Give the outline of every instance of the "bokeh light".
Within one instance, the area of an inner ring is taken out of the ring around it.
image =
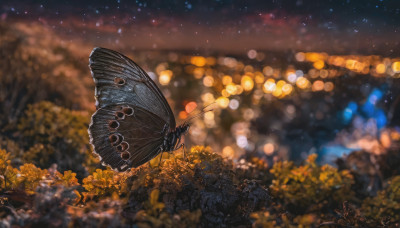
[[[269,79],[264,83],[263,87],[263,91],[266,93],[271,93],[275,91],[276,87],[275,80],[273,79]]]
[[[209,92],[206,93],[201,96],[201,97],[204,104],[207,105],[213,103],[215,100],[215,98],[213,94]]]
[[[257,51],[253,49],[249,50],[247,54],[250,59],[255,59],[257,56]]]
[[[200,56],[192,56],[190,62],[194,65],[200,67],[202,67],[206,65],[206,59],[204,57]]]
[[[275,148],[274,144],[270,143],[265,143],[267,144],[264,144],[263,148],[263,152],[267,155],[269,156],[273,154],[275,149]]]
[[[376,72],[379,74],[384,74],[386,72],[386,68],[385,64],[380,63],[380,65],[379,63],[376,67]]]
[[[214,78],[212,76],[208,75],[203,78],[203,82],[204,86],[208,87],[212,87],[214,82]]]
[[[232,159],[234,157],[235,153],[234,149],[230,146],[225,146],[222,150],[222,156],[228,158]]]
[[[231,83],[226,86],[226,91],[231,95],[235,95],[237,92],[237,88],[235,84]]]
[[[182,111],[180,112],[179,113],[179,118],[182,119],[186,119],[188,116],[186,111]]]
[[[193,70],[193,74],[196,79],[199,79],[203,77],[204,73],[204,68],[196,68]]]
[[[308,81],[305,77],[299,77],[296,81],[297,88],[298,86],[301,89],[307,89],[310,85],[309,79]]]
[[[327,92],[331,92],[334,88],[334,84],[331,82],[326,82],[324,85],[324,90]]]
[[[265,66],[263,69],[263,73],[267,76],[272,76],[274,71],[273,72],[273,68],[270,66]]]
[[[303,62],[305,59],[305,54],[303,52],[300,52],[296,53],[295,57],[298,62]]]
[[[317,69],[322,69],[325,65],[324,61],[320,60],[319,60],[315,62],[314,62],[313,66]]]
[[[392,64],[392,69],[394,73],[400,73],[400,61],[397,61]]]
[[[320,80],[316,80],[316,82],[315,80],[312,86],[312,90],[315,91],[319,91],[324,90],[324,82]]]
[[[235,99],[232,99],[229,104],[229,107],[234,110],[238,109],[239,105],[239,101]]]
[[[241,148],[244,148],[248,146],[248,141],[247,137],[243,135],[239,135],[236,140],[237,145]]]
[[[193,101],[190,102],[185,105],[185,110],[187,113],[191,113],[192,111],[196,109],[197,105],[197,103]]]
[[[228,75],[224,75],[222,79],[222,81],[223,85],[227,85],[231,83],[232,83],[232,77]]]
[[[254,82],[251,77],[247,76],[243,76],[241,80],[241,85],[245,92],[246,91],[250,91],[252,90],[254,86]]]
[[[170,81],[173,74],[171,70],[164,70],[160,72],[159,81],[161,85],[168,85]]]
[[[222,108],[227,108],[229,104],[229,99],[226,97],[219,97],[216,101],[218,105]]]
[[[289,95],[293,90],[293,86],[290,84],[286,84],[282,86],[282,91],[284,95]]]

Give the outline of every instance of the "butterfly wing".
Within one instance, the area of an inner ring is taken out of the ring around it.
[[[127,103],[145,109],[152,113],[156,114],[166,122],[167,122],[172,130],[176,127],[175,119],[171,109],[162,93],[156,85],[147,74],[147,73],[131,60],[125,56],[115,51],[103,48],[94,48],[89,58],[89,64],[96,87],[95,95],[96,99],[96,108],[102,108],[112,104]]]
[[[103,48],[95,48],[92,52],[89,58],[89,64],[95,83],[96,89],[95,94],[97,111],[92,117],[92,121],[89,127],[89,131],[90,141],[94,148],[95,153],[99,155],[103,163],[121,171],[123,171],[133,166],[136,167],[142,165],[161,152],[165,136],[169,130],[176,127],[175,119],[171,110],[165,98],[157,87],[144,70],[131,60],[118,52]]]
[[[169,126],[165,121],[158,116],[140,107],[125,103],[119,104],[111,105],[98,109],[92,117],[92,121],[89,129],[90,141],[94,148],[94,150],[100,157],[102,162],[119,171],[124,171],[132,166],[137,167],[145,163],[153,158],[161,152],[161,145],[162,145]]]

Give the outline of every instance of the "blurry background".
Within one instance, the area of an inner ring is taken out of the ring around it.
[[[400,4],[396,1],[374,0],[359,1],[349,0],[316,1],[296,0],[251,1],[219,0],[187,1],[129,1],[125,0],[105,1],[15,1],[1,0],[0,7],[0,144],[15,155],[14,163],[30,161],[46,168],[51,164],[62,160],[66,164],[58,164],[64,169],[76,168],[76,158],[88,164],[93,163],[85,154],[89,150],[86,127],[94,110],[94,84],[87,65],[90,52],[96,45],[116,50],[128,56],[140,65],[160,87],[174,111],[178,124],[201,110],[205,106],[214,102],[215,110],[195,119],[185,142],[190,145],[208,145],[224,156],[237,160],[244,157],[257,156],[270,163],[284,159],[301,160],[311,153],[318,153],[321,162],[332,162],[335,158],[357,150],[380,154],[397,147],[400,137]]]

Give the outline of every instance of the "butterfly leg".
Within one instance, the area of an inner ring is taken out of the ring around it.
[[[178,148],[183,147],[183,153],[184,159],[186,162],[186,167],[192,170],[194,169],[190,167],[189,164],[189,159],[186,154],[186,148],[184,143],[183,143],[179,146],[180,147]]]
[[[180,140],[180,138],[177,145],[179,145],[173,149],[175,150],[179,150],[181,147],[183,150],[183,157],[186,162],[189,162],[186,152],[186,148],[184,143],[179,144]]]
[[[178,138],[178,140],[176,144],[177,145],[174,149],[174,150],[178,150],[183,147],[183,156],[185,160],[187,160],[186,158],[185,147],[184,143],[180,143],[181,141],[181,134]]]
[[[189,162],[186,152],[186,148],[184,143],[182,144],[181,144],[183,148],[183,152],[184,158],[187,162]]]

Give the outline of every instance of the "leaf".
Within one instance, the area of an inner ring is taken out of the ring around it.
[[[150,200],[149,198],[150,203],[153,207],[158,203],[159,191],[158,189],[155,189],[151,191],[150,196]]]

